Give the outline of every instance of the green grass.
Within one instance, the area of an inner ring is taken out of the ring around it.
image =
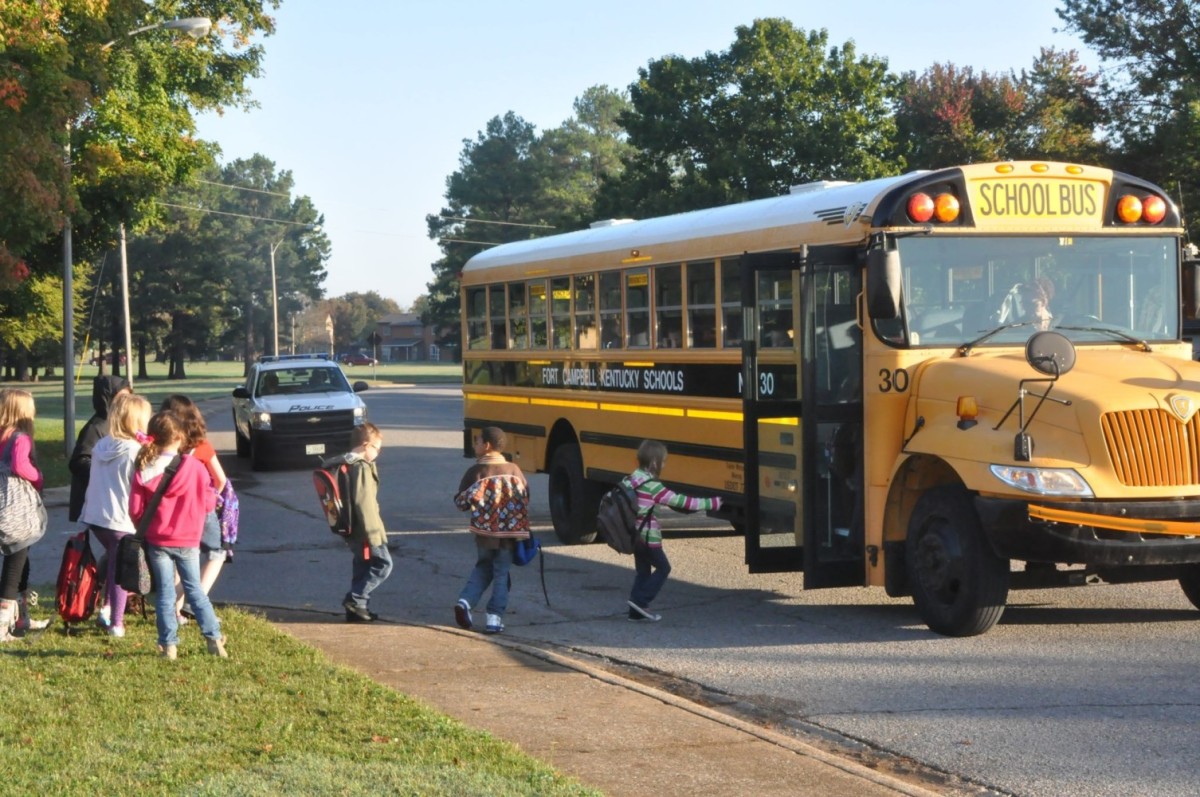
[[[255,616],[228,606],[220,610],[232,657],[224,660],[208,655],[194,627],[181,629],[180,659],[171,663],[158,658],[153,618],[128,617],[126,638],[112,639],[90,625],[68,638],[58,622],[45,632],[0,647],[0,680],[5,686],[0,706],[0,767],[4,793],[69,795],[180,794],[210,795],[349,794],[439,795],[597,795],[512,746],[459,723],[329,660]]]
[[[57,377],[34,382],[5,381],[0,386],[24,388],[34,394],[37,410],[35,435],[39,460],[47,488],[69,484],[63,417],[64,395],[62,376],[60,371]],[[134,377],[135,390],[157,406],[170,393],[183,393],[195,400],[228,396],[243,379],[243,365],[239,362],[193,362],[186,365],[188,378],[184,380],[168,380],[166,363],[147,363],[147,378]],[[461,366],[451,363],[388,363],[375,367],[343,367],[350,381],[366,381],[373,386],[397,384],[458,384],[461,380]],[[98,371],[97,367],[88,365],[83,367],[76,382],[75,397],[76,432],[71,437],[72,447],[78,431],[93,413],[91,398],[92,382]]]

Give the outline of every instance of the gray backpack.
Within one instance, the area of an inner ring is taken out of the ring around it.
[[[597,531],[603,540],[619,554],[632,554],[637,544],[642,541],[642,535],[653,513],[653,506],[639,525],[637,512],[638,504],[635,489],[627,480],[623,480],[601,497],[596,523]]]

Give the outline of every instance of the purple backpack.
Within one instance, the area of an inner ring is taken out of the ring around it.
[[[237,540],[239,524],[239,500],[232,486],[232,481],[227,479],[222,491],[217,495],[216,510],[220,524],[222,539],[222,547],[230,551]]]

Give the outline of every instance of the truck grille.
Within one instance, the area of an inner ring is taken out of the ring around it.
[[[1194,415],[1185,425],[1164,409],[1150,409],[1107,413],[1102,416],[1101,423],[1106,445],[1118,479],[1126,486],[1137,487],[1188,486],[1200,483],[1200,414]]]
[[[349,410],[323,411],[288,413],[272,413],[271,420],[273,431],[277,434],[306,438],[327,436],[332,433],[341,432],[349,433],[353,427],[353,412]]]

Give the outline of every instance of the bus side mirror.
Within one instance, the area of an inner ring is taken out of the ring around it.
[[[1200,260],[1183,260],[1183,314],[1186,319],[1195,319],[1200,318]]]
[[[899,318],[900,313],[901,274],[901,260],[898,250],[888,250],[876,248],[869,251],[867,258],[867,297],[868,312],[871,318],[877,320],[887,320]]]

